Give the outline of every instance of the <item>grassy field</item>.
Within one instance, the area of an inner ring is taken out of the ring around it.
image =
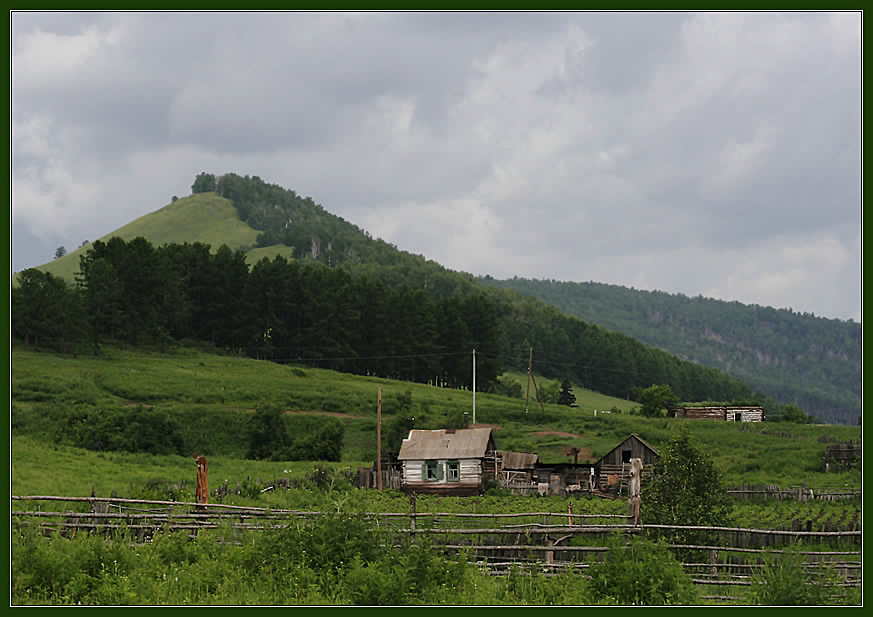
[[[28,437],[54,445],[59,435],[39,434],[39,415],[61,406],[108,410],[140,404],[183,418],[190,442],[219,465],[223,456],[242,460],[245,449],[244,423],[249,411],[269,403],[291,412],[327,413],[339,418],[345,428],[342,462],[352,467],[371,465],[375,457],[377,390],[382,389],[383,428],[398,412],[414,417],[416,428],[442,428],[449,418],[472,409],[472,392],[352,375],[315,368],[283,365],[180,347],[166,354],[108,348],[103,356],[66,356],[13,349],[11,357],[12,417],[27,419]],[[537,452],[545,462],[571,461],[568,451],[572,446],[582,449],[582,459],[596,460],[634,432],[657,448],[671,437],[681,424],[687,425],[695,439],[708,451],[723,474],[725,485],[766,483],[784,486],[803,484],[813,487],[847,483],[860,487],[860,471],[824,474],[822,458],[827,443],[860,439],[860,427],[759,423],[736,424],[663,418],[653,419],[628,414],[634,403],[575,388],[578,409],[546,404],[544,412],[532,401],[526,414],[523,400],[478,392],[476,398],[476,423],[494,427],[496,443],[500,449]],[[13,457],[14,477],[28,478],[25,461]],[[23,434],[13,428],[13,443]],[[264,474],[252,460],[251,467]]]

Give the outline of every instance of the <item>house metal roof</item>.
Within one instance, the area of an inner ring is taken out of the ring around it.
[[[492,428],[474,428],[451,431],[443,429],[435,430],[411,430],[408,437],[403,440],[397,460],[467,459],[484,457],[487,452],[492,432]]]

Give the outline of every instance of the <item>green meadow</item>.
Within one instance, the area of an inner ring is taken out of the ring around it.
[[[352,469],[372,465],[376,455],[376,415],[380,388],[383,428],[399,415],[415,418],[415,428],[442,428],[467,414],[472,422],[473,392],[420,384],[352,375],[306,366],[295,366],[213,353],[201,349],[180,347],[165,354],[108,347],[102,355],[67,356],[14,349],[11,358],[11,402],[13,455],[21,438],[51,446],[69,446],[68,435],[76,426],[56,426],[50,419],[66,413],[108,414],[136,406],[174,418],[183,443],[220,467],[222,460],[244,460],[247,447],[246,424],[253,410],[268,404],[296,414],[330,414],[344,425],[341,463]],[[860,439],[860,427],[779,423],[724,423],[666,418],[646,418],[634,414],[634,403],[575,388],[577,408],[535,402],[532,389],[526,412],[525,400],[481,392],[476,393],[476,424],[493,426],[498,449],[537,452],[544,462],[571,461],[570,448],[579,448],[581,461],[598,459],[634,432],[658,449],[684,424],[707,451],[723,475],[724,485],[754,484],[805,485],[816,488],[842,483],[860,487],[860,468],[838,473],[824,473],[823,453],[827,444]],[[36,480],[26,460],[13,456],[13,485],[16,492],[41,492],[20,484]],[[245,461],[252,475],[275,473],[276,466],[259,467],[258,461]],[[173,482],[191,476],[169,465]],[[67,495],[90,491],[91,482],[85,481]],[[526,375],[508,375],[526,387]],[[550,384],[542,378],[536,380],[541,389]]]

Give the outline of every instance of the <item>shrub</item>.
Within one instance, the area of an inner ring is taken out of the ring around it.
[[[626,605],[649,605],[694,604],[698,598],[692,582],[663,540],[656,542],[637,537],[631,537],[626,540],[620,536],[613,536],[607,543],[609,550],[604,561],[591,566],[591,588],[598,601]]]
[[[270,459],[274,453],[286,450],[290,445],[290,439],[282,417],[282,412],[279,408],[269,405],[260,405],[248,422],[248,439],[249,447],[246,457],[250,459]]]
[[[721,475],[710,457],[691,437],[686,426],[661,449],[660,457],[655,465],[652,473],[643,484],[641,500],[641,519],[644,524],[653,524],[687,526],[721,526],[729,523],[733,502],[721,486]],[[712,540],[706,533],[682,530],[675,530],[668,535],[673,543],[707,544]]]

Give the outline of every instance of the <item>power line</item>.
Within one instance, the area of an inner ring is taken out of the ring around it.
[[[355,356],[337,356],[301,358],[289,358],[271,359],[270,362],[283,363],[306,362],[335,361],[366,360],[407,359],[437,357],[469,355],[469,351],[461,352],[446,352],[427,354],[411,354],[389,355]]]

